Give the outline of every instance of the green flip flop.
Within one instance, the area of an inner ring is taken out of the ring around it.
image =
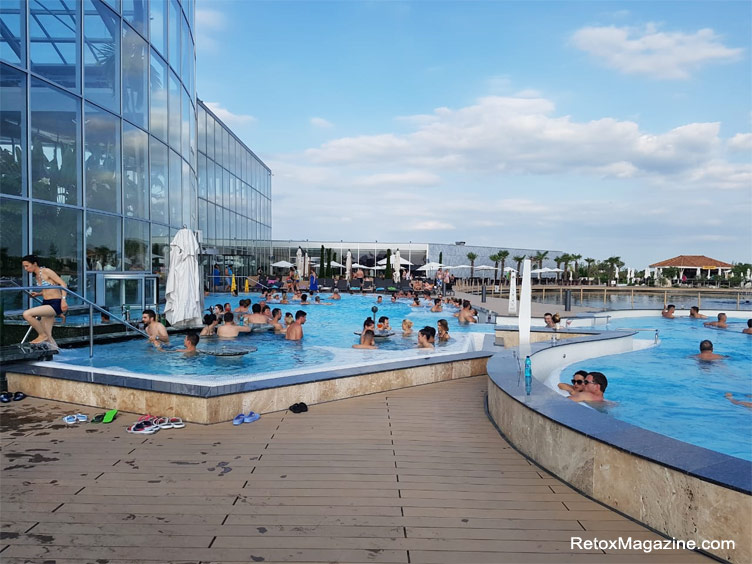
[[[112,409],[105,413],[103,419],[102,418],[102,423],[106,423],[104,424],[110,423],[114,420],[118,412],[118,410],[116,409]]]

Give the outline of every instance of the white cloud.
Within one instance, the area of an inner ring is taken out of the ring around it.
[[[254,123],[257,121],[254,116],[245,114],[236,114],[222,107],[221,103],[215,102],[204,102],[209,109],[227,125],[231,128],[246,126]]]
[[[450,230],[454,230],[455,226],[452,224],[447,222],[432,220],[422,221],[411,225],[411,229],[419,231],[433,231]]]
[[[752,133],[746,133],[744,134],[740,133],[735,135],[728,141],[728,146],[730,150],[742,152],[748,152],[752,151]]]
[[[381,173],[355,178],[353,182],[356,186],[373,187],[385,187],[390,185],[395,186],[414,187],[421,186],[421,187],[438,185],[441,179],[438,175],[424,171],[410,171],[402,173]]]
[[[670,32],[659,31],[656,24],[648,24],[642,28],[609,26],[597,27],[585,27],[573,33],[572,42],[577,48],[603,61],[606,66],[628,74],[642,74],[663,79],[687,79],[692,72],[707,64],[735,62],[741,57],[744,49],[727,47],[721,42],[721,38],[711,29],[700,29],[694,33]]]
[[[334,127],[332,123],[325,119],[320,117],[312,117],[310,120],[311,125],[315,127],[322,128],[329,128]]]
[[[223,13],[215,10],[204,8],[196,8],[195,12],[196,40],[197,48],[206,51],[217,52],[219,49],[221,32],[225,30],[227,26],[227,21]]]

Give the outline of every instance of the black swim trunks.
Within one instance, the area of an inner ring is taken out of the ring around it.
[[[61,315],[63,312],[61,306],[62,299],[44,299],[41,305],[48,305],[52,307],[56,315]]]

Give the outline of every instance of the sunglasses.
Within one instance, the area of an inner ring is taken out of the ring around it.
[[[585,381],[583,380],[577,380],[573,379],[571,380],[572,384],[577,385],[581,385],[585,383]]]
[[[596,382],[592,381],[585,381],[583,382],[585,385],[592,384],[596,384]]]

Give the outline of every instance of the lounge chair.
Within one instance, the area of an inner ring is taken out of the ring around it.
[[[334,280],[330,278],[322,278],[324,279],[319,279],[319,291],[323,291],[327,292],[331,290],[333,288],[334,284]]]
[[[363,282],[362,289],[363,292],[373,292],[374,290],[374,285],[373,281],[369,280],[367,280]]]
[[[374,281],[375,291],[378,292],[385,292],[387,288],[387,280],[384,278],[378,278]]]
[[[352,280],[350,284],[349,290],[352,291],[361,292],[362,290],[361,284],[361,280]]]
[[[349,290],[349,286],[348,281],[344,279],[341,279],[337,281],[336,288],[341,292],[346,292]]]

